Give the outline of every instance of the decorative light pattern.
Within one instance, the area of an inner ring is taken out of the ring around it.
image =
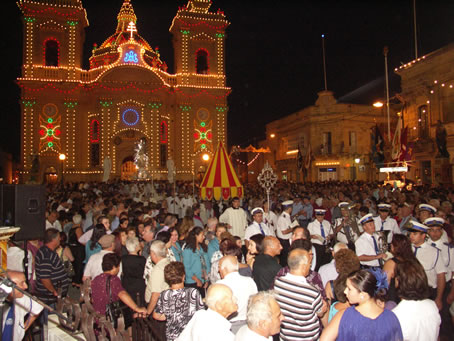
[[[92,119],[90,125],[90,142],[93,143],[99,143],[100,141],[100,124],[98,120],[96,119]]]
[[[161,122],[160,127],[160,143],[163,144],[167,144],[168,140],[168,127],[167,120],[166,122],[165,120]]]
[[[58,114],[58,109],[56,105],[49,103],[51,104],[46,104],[43,108],[43,112],[39,119],[39,128],[38,132],[40,137],[39,149],[40,153],[49,150],[49,149],[58,153],[61,149],[61,115]]]
[[[212,138],[213,140],[212,122],[209,111],[204,108],[198,110],[196,119],[194,119],[194,135],[193,133],[194,141],[194,151],[196,154],[198,150],[205,152],[208,150],[212,150]]]
[[[139,121],[140,117],[138,112],[137,111],[137,110],[131,108],[127,108],[129,109],[124,110],[122,114],[122,122],[129,126],[132,126],[136,125]]]

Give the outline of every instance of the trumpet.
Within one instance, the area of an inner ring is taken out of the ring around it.
[[[378,231],[376,232],[378,236],[378,248],[380,253],[385,254],[389,251],[389,249],[388,236],[391,231],[387,230],[382,230],[384,231]],[[384,261],[383,259],[379,259],[380,266],[383,267],[384,263]]]

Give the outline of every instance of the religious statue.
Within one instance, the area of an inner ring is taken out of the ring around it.
[[[111,160],[109,156],[106,156],[103,163],[104,172],[103,175],[103,182],[107,182],[109,179],[111,171],[112,165],[112,164]]]
[[[168,171],[168,179],[169,183],[173,183],[174,181],[175,172],[174,161],[170,158],[169,158],[166,163]]]
[[[149,179],[148,164],[149,158],[147,154],[147,151],[146,138],[141,138],[137,144],[136,143],[134,160],[137,170],[137,179],[140,180],[145,180]]]
[[[438,149],[438,153],[437,157],[445,158],[449,158],[450,156],[449,152],[447,150],[447,133],[446,129],[440,120],[437,121],[436,134],[436,141]]]

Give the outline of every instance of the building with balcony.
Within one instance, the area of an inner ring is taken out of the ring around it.
[[[409,147],[413,149],[413,157],[407,178],[429,184],[433,183],[453,184],[452,167],[454,163],[454,44],[450,44],[433,52],[409,62],[395,69],[396,73],[401,77],[401,97],[405,104],[405,109],[403,113],[404,126],[408,126],[409,136],[408,135]],[[448,154],[444,152],[443,148],[438,148],[445,143]]]
[[[111,165],[111,178],[131,178],[135,175],[134,150],[138,140],[145,142],[148,158],[147,170],[156,179],[167,177],[167,159],[173,159],[175,166],[177,179],[192,179],[192,174],[204,164],[202,155],[214,153],[218,141],[226,142],[227,97],[231,90],[226,86],[225,65],[225,30],[230,25],[222,11],[211,12],[211,0],[189,0],[186,6],[179,9],[170,26],[173,38],[175,73],[170,73],[157,48],[153,48],[138,32],[140,28],[131,0],[125,0],[117,16],[118,22],[115,32],[100,45],[93,48],[89,70],[82,69],[82,60],[85,29],[88,25],[87,14],[80,0],[19,0],[18,4],[23,14],[23,26],[24,34],[22,75],[17,81],[21,89],[22,136],[21,141],[21,169],[22,181],[53,181],[64,173],[64,180],[101,180],[105,165]],[[66,157],[59,159],[61,153]]]
[[[254,164],[255,170],[249,170],[255,174],[259,173],[264,161],[268,161],[278,174],[279,178],[298,182],[303,181],[302,172],[297,169],[296,159],[299,147],[304,159],[310,150],[313,157],[305,180],[312,181],[341,180],[367,180],[378,179],[378,170],[371,159],[371,138],[372,130],[378,125],[384,137],[387,125],[386,110],[367,105],[344,103],[338,103],[331,91],[320,91],[315,104],[266,125],[266,140],[260,142],[259,147],[269,147],[271,151]],[[395,127],[396,110],[392,110],[392,116],[391,127]]]

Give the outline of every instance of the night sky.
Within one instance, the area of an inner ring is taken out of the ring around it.
[[[325,34],[328,88],[334,92],[337,99],[344,102],[370,104],[376,99],[384,96],[384,67],[383,46],[389,46],[389,68],[391,79],[391,94],[399,90],[399,78],[392,73],[395,67],[414,59],[413,15],[412,0],[361,0],[263,1],[213,0],[212,11],[223,10],[231,24],[227,31],[226,61],[227,83],[233,89],[229,99],[228,134],[229,144],[250,144],[264,138],[264,125],[269,122],[313,104],[317,97],[317,92],[324,89],[321,38],[321,34]],[[0,118],[0,147],[18,157],[20,150],[20,121],[19,90],[14,80],[20,75],[22,59],[22,24],[19,9],[12,0],[6,0],[6,18],[7,30],[4,34],[5,47],[1,69],[3,80],[3,111]],[[148,41],[152,47],[159,46],[161,57],[169,66],[169,71],[173,73],[173,52],[169,28],[179,6],[186,5],[186,0],[132,0],[137,18],[138,33]],[[420,57],[454,41],[454,0],[417,0],[418,46]],[[88,69],[88,61],[93,43],[100,44],[115,31],[117,21],[116,17],[123,0],[84,0],[83,4],[86,9],[90,25],[86,30],[84,58],[84,67]]]

